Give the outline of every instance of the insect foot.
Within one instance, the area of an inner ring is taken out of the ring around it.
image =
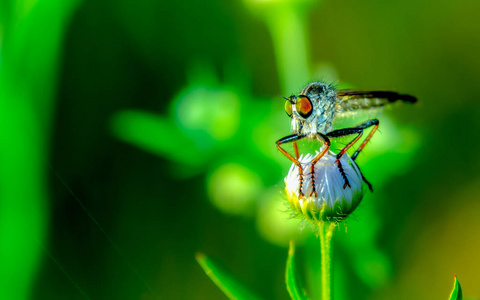
[[[348,154],[344,154],[337,162],[336,153],[329,151],[314,165],[313,176],[310,172],[311,166],[311,162],[314,156],[310,154],[300,156],[298,160],[302,166],[301,170],[303,174],[299,174],[299,168],[293,163],[285,179],[285,190],[290,205],[295,214],[299,215],[312,222],[326,221],[339,222],[345,219],[360,203],[364,194],[363,177],[358,167],[353,161]],[[350,188],[346,189],[347,184]]]
[[[351,186],[346,175],[342,165],[340,161],[341,160],[337,158],[336,160],[338,167],[339,170],[344,180],[343,190],[344,189],[346,189],[346,187],[350,187],[351,189]]]

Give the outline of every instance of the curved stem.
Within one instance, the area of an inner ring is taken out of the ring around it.
[[[322,296],[321,300],[329,300],[333,299],[333,293],[331,277],[332,277],[331,266],[331,254],[332,250],[331,245],[331,241],[333,234],[333,229],[335,228],[335,224],[330,222],[319,222],[319,233],[321,248],[321,273],[322,285],[321,283],[322,290],[321,292]]]

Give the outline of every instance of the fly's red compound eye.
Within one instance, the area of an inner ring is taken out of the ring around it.
[[[311,102],[308,97],[304,96],[299,96],[297,99],[296,106],[296,110],[299,115],[304,118],[308,118],[311,114],[313,110],[313,107]]]
[[[285,111],[290,118],[292,115],[292,102],[291,104],[290,100],[286,100],[285,105]]]

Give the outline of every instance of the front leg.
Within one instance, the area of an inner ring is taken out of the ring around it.
[[[311,162],[311,172],[312,186],[312,190],[309,195],[310,196],[314,195],[316,198],[318,195],[315,186],[315,180],[314,176],[315,172],[314,173],[315,165],[325,154],[329,149],[331,143],[330,142],[329,138],[325,135],[321,133],[317,133],[316,137],[324,142],[325,147],[321,152],[317,154],[313,160]]]
[[[294,134],[296,135],[291,135],[283,138],[277,141],[276,144],[277,148],[290,160],[298,167],[300,185],[299,183],[299,198],[303,198],[304,196],[302,189],[303,189],[303,169],[298,159],[299,157],[298,152],[298,148],[296,142],[297,141],[305,137],[305,135],[298,135]],[[287,143],[289,142],[294,142],[295,155],[296,157],[293,156],[280,146],[282,144]]]
[[[296,159],[298,160],[299,158],[299,151],[297,143],[297,141],[293,141],[293,145]]]

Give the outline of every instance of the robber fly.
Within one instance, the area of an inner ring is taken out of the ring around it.
[[[399,94],[395,92],[375,91],[336,90],[328,84],[320,82],[313,82],[306,86],[299,95],[293,95],[285,99],[285,111],[291,119],[291,130],[293,134],[280,139],[275,143],[278,149],[299,168],[300,183],[299,194],[300,198],[304,196],[302,192],[303,180],[303,170],[299,158],[298,141],[304,138],[311,139],[317,139],[326,146],[311,160],[312,191],[309,196],[318,196],[315,189],[314,166],[329,149],[331,143],[329,139],[356,134],[355,138],[346,145],[336,156],[336,162],[344,180],[343,189],[351,187],[340,162],[341,156],[361,138],[365,129],[373,127],[368,135],[354,153],[352,157],[354,161],[376,131],[379,125],[379,119],[368,120],[354,127],[335,130],[332,130],[332,124],[335,117],[362,110],[385,106],[398,100],[413,103],[417,101],[414,96]],[[294,156],[283,149],[281,144],[293,142]],[[372,192],[372,186],[362,174],[363,179]]]

